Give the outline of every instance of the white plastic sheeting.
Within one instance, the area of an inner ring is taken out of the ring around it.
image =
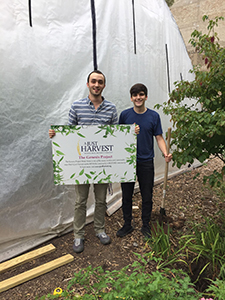
[[[53,179],[51,148],[48,132],[51,124],[67,124],[68,112],[73,101],[87,96],[86,77],[95,66],[105,73],[107,79],[104,94],[105,98],[115,103],[119,113],[124,109],[130,107],[129,89],[134,83],[141,82],[149,87],[149,98],[146,104],[151,108],[157,103],[161,103],[168,99],[168,66],[170,84],[180,79],[181,73],[184,80],[193,78],[188,72],[191,68],[191,63],[178,28],[164,0],[78,0],[45,0],[31,1],[12,0],[0,2],[0,99],[1,103],[0,118],[0,157],[1,161],[0,196],[0,261],[6,260],[72,228],[74,197],[74,186],[54,186]],[[162,176],[164,169],[164,162],[157,149],[155,162],[156,168],[156,178]],[[121,196],[119,184],[114,186],[114,196],[108,196],[108,202],[119,200]],[[169,119],[160,112],[164,131],[170,126]],[[88,217],[90,221],[93,208],[93,197],[90,196],[88,207]],[[168,65],[166,56],[166,44],[168,52]]]

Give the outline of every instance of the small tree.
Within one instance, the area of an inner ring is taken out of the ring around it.
[[[219,158],[225,163],[225,49],[220,46],[218,36],[213,27],[218,26],[218,20],[224,20],[222,16],[209,21],[208,16],[204,16],[203,21],[208,20],[207,34],[203,34],[202,32],[195,30],[191,35],[190,43],[202,57],[204,61],[205,70],[201,70],[201,65],[194,66],[190,72],[195,73],[195,80],[191,82],[185,81],[175,82],[175,88],[170,95],[170,99],[162,105],[164,113],[171,116],[171,120],[175,129],[172,133],[172,145],[176,146],[173,152],[173,159],[178,168],[187,163],[193,164],[194,159],[198,159],[202,163],[208,158],[213,155]],[[208,178],[212,187],[217,181],[217,186],[220,186],[225,170],[225,165],[220,172],[215,171],[210,177],[203,178],[205,183]],[[160,105],[155,106],[160,108]],[[183,101],[185,98],[185,105]]]

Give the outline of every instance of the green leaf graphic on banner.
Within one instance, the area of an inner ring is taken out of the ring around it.
[[[79,174],[79,176],[83,175],[84,171],[84,169],[82,169]]]
[[[120,132],[124,132],[125,134],[130,133],[131,127],[131,125],[101,125],[97,127],[101,129],[94,133],[97,134],[98,134],[102,132],[103,131],[105,131],[103,135],[104,138],[106,138],[110,135],[115,137],[114,133],[118,131]],[[134,135],[136,136],[135,132]]]
[[[70,179],[74,178],[74,177],[76,173],[75,173],[71,175],[70,178]]]
[[[96,132],[94,133],[97,134],[101,132],[103,130],[100,130]]]
[[[78,132],[77,135],[78,135],[83,138],[85,138],[85,136]]]
[[[133,144],[127,145],[130,147],[126,147],[125,150],[132,155],[129,156],[131,157],[127,157],[126,161],[129,165],[133,165],[134,169],[136,169],[136,144],[132,143]]]
[[[126,151],[130,153],[133,153],[135,151],[133,149],[129,148],[125,148]]]
[[[58,150],[56,150],[56,153],[59,155],[65,155],[65,154]]]
[[[119,130],[119,131],[124,132],[125,132],[125,134],[129,133],[131,128],[131,126],[129,125],[120,125]]]
[[[77,133],[79,136],[84,137],[83,135],[79,133],[79,130],[83,127],[76,125],[53,125],[52,124],[51,129],[54,129],[56,133],[62,133],[60,134],[68,136],[71,133]]]
[[[62,156],[58,162],[58,165],[64,158],[64,156]]]
[[[53,142],[54,145],[58,147],[61,147],[55,142]]]
[[[54,184],[60,185],[58,184],[64,184],[63,179],[63,175],[59,174],[64,170],[60,167],[60,164],[64,158],[64,153],[61,152],[61,151],[53,149],[55,150],[55,154],[52,155],[53,159],[53,166],[54,180]],[[53,145],[57,147],[60,147],[60,145],[55,142],[53,142]],[[56,157],[62,156],[59,160],[55,160],[54,157],[56,154]]]
[[[90,179],[92,178],[89,174],[85,173],[85,176]]]
[[[108,135],[116,136],[113,134],[114,132],[115,125],[99,125],[98,128],[101,129],[94,133],[97,134],[98,134],[102,132],[103,131],[105,131],[103,135],[103,138],[107,138]]]

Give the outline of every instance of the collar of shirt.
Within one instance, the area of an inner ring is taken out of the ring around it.
[[[93,106],[93,104],[91,100],[90,101],[89,97],[85,98],[87,99],[87,103],[89,106]],[[103,96],[102,97],[102,102],[99,106],[98,109],[102,107],[104,104],[104,100],[105,100]]]

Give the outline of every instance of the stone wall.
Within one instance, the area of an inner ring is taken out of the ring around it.
[[[186,45],[188,52],[193,64],[198,64],[202,62],[202,60],[195,52],[192,46],[188,42],[191,37],[191,33],[196,29],[202,31],[203,33],[207,33],[206,24],[207,26],[207,21],[203,23],[202,18],[204,15],[208,15],[210,19],[211,19],[217,16],[223,16],[225,19],[225,0],[176,0],[170,9],[178,25]],[[221,46],[225,47],[225,20],[223,21],[219,21],[219,26],[215,30],[218,34],[220,41]]]

